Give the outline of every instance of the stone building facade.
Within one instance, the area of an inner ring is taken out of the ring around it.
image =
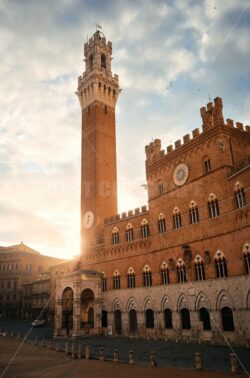
[[[250,338],[250,244],[249,235],[250,127],[228,119],[224,121],[222,99],[218,97],[200,110],[202,121],[201,130],[196,129],[165,149],[161,145],[161,141],[156,139],[145,147],[148,205],[117,215],[116,170],[115,106],[119,93],[118,76],[111,73],[112,46],[98,30],[84,47],[86,70],[79,78],[77,93],[82,111],[82,171],[81,234],[82,238],[81,269],[62,277],[57,282],[55,335],[67,332],[76,336],[88,332],[180,339],[207,340],[218,343],[227,338],[236,343],[246,343]]]
[[[25,302],[23,295],[23,286],[28,283],[32,283],[36,279],[42,274],[47,271],[49,266],[57,263],[63,260],[43,255],[42,255],[37,251],[27,246],[23,243],[20,244],[6,247],[0,246],[0,317],[25,317],[25,313],[29,314],[31,312],[32,304],[30,301]]]

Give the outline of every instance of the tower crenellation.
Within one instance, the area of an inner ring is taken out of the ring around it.
[[[146,162],[150,164],[160,159],[164,156],[168,155],[200,136],[204,134],[208,131],[217,127],[221,127],[230,128],[245,133],[250,133],[250,126],[245,126],[240,122],[233,123],[235,122],[231,119],[227,119],[225,124],[222,109],[223,111],[223,102],[220,97],[216,97],[213,102],[209,102],[206,107],[202,107],[200,110],[201,117],[203,122],[201,131],[198,127],[192,130],[192,134],[187,134],[183,136],[183,143],[181,139],[174,142],[174,145],[170,144],[165,150],[161,150],[161,139],[156,139],[148,144],[145,148],[146,156]]]
[[[95,101],[99,101],[108,106],[114,108],[115,106],[120,92],[119,87],[119,79],[117,74],[113,75],[111,70],[112,52],[112,43],[110,42],[106,43],[106,38],[100,34],[102,32],[97,31],[84,46],[85,67],[85,71],[82,76],[79,76],[77,93],[81,107],[83,109],[91,105]]]

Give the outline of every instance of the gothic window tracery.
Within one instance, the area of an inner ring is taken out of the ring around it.
[[[190,222],[191,224],[195,224],[199,222],[199,213],[197,205],[195,202],[196,201],[191,201],[191,202],[189,206],[189,212]]]
[[[183,283],[187,281],[186,274],[185,264],[183,260],[181,259],[179,259],[177,263],[177,269],[178,277],[178,281],[181,283]]]
[[[180,210],[176,207],[175,208],[173,212],[173,219],[174,229],[178,229],[182,227],[182,223]]]
[[[149,225],[147,220],[145,219],[143,219],[141,223],[141,236],[142,238],[146,238],[149,237]]]
[[[147,265],[145,265],[143,271],[143,285],[146,287],[152,286],[152,275],[150,267]]]
[[[162,285],[166,285],[169,284],[169,270],[166,262],[163,262],[161,266],[161,281]]]
[[[135,286],[135,272],[133,268],[129,268],[127,275],[127,287],[130,288],[135,288],[136,284]]]
[[[210,194],[208,202],[208,206],[209,214],[210,218],[218,217],[220,213],[219,210],[219,205],[217,197],[212,193],[213,194]]]
[[[119,231],[117,227],[114,227],[112,233],[112,245],[116,245],[119,244],[120,240],[119,233]]]
[[[130,222],[126,227],[126,241],[129,242],[133,241],[134,237],[134,233],[132,224]]]
[[[204,263],[201,257],[202,256],[197,255],[195,258],[194,265],[195,266],[196,280],[199,281],[205,280],[205,274]]]
[[[113,274],[113,289],[116,290],[120,289],[120,274],[118,270],[114,270],[116,271]]]
[[[216,252],[214,260],[215,265],[216,269],[216,274],[217,278],[223,278],[227,277],[228,274],[227,269],[227,264],[224,253],[220,250]]]
[[[245,265],[245,269],[247,274],[250,274],[250,245],[249,243],[245,243],[243,250],[243,253]]]
[[[164,214],[160,213],[158,219],[158,227],[159,233],[165,233],[166,231],[166,223],[165,219]]]
[[[237,208],[241,208],[245,206],[246,205],[246,201],[245,192],[243,187],[238,181],[235,186],[234,193],[235,193],[235,197],[237,206]]]

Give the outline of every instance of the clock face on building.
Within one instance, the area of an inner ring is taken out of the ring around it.
[[[85,229],[90,229],[94,222],[94,215],[92,211],[88,211],[84,214],[83,221],[83,225]]]
[[[178,186],[182,186],[186,181],[188,177],[189,171],[188,166],[184,163],[180,163],[182,164],[177,165],[174,171],[173,175],[173,179],[174,183]]]

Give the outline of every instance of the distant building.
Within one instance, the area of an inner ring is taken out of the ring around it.
[[[21,316],[25,317],[30,306],[32,306],[32,302],[25,302],[23,298],[23,286],[27,285],[27,283],[37,279],[46,272],[51,265],[63,260],[51,257],[42,255],[38,252],[22,243],[21,244],[7,247],[0,247],[0,317],[6,317]]]

